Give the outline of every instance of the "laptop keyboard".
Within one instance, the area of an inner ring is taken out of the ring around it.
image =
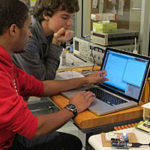
[[[101,100],[106,103],[112,106],[114,105],[118,105],[124,103],[126,103],[126,101],[122,100],[122,99],[108,93],[101,90],[102,89],[94,88],[89,88],[91,89],[87,89],[86,91],[90,91],[94,93],[96,95],[96,99],[97,97],[100,101]]]

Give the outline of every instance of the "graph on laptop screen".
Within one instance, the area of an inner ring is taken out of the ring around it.
[[[110,81],[106,81],[102,84],[105,86],[125,95],[133,98],[137,100],[138,100],[143,85],[143,81],[145,77],[149,60],[147,59],[141,58],[137,56],[134,56],[126,54],[113,51],[109,50],[107,50],[104,61],[102,66],[102,70],[106,70],[107,72],[107,77],[109,80]]]

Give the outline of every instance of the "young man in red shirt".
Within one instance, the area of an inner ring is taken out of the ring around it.
[[[81,92],[76,95],[70,100],[69,104],[63,109],[55,113],[37,116],[34,116],[28,108],[26,103],[23,98],[27,96],[49,96],[57,94],[60,92],[69,90],[77,88],[83,85],[88,85],[96,83],[101,83],[105,81],[106,71],[97,72],[87,77],[79,78],[63,81],[59,81],[47,80],[42,82],[38,80],[34,77],[26,73],[22,70],[16,67],[12,62],[12,57],[13,53],[19,53],[23,48],[26,42],[28,36],[32,36],[29,30],[30,20],[30,16],[27,7],[21,1],[17,0],[0,0],[0,150],[6,150],[4,149],[15,150],[77,150],[81,150],[82,146],[80,140],[76,137],[72,135],[63,133],[58,133],[58,135],[53,138],[52,136],[53,132],[70,120],[70,119],[86,109],[94,101],[95,97],[91,92]]]

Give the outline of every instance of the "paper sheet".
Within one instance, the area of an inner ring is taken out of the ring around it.
[[[124,8],[124,0],[119,0],[119,2],[118,15],[119,15],[123,16]]]
[[[80,72],[74,71],[64,71],[66,72],[61,72],[57,74],[56,75],[55,81],[56,80],[64,80],[68,79],[77,78],[84,77]]]
[[[93,0],[92,8],[97,8],[98,4],[98,0]]]
[[[142,106],[142,107],[150,109],[150,102],[148,103],[147,103],[143,105]]]

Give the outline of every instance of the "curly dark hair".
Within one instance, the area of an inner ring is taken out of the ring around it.
[[[22,2],[18,0],[0,0],[0,35],[2,35],[12,24],[16,24],[19,28],[22,28],[24,26],[24,22],[25,22],[28,16],[28,9],[26,5]]]
[[[43,15],[44,14],[49,16],[52,17],[54,13],[58,10],[64,10],[70,13],[73,13],[79,11],[79,7],[78,0],[37,0],[33,11],[33,14],[36,19],[36,20],[40,22],[44,20]]]

